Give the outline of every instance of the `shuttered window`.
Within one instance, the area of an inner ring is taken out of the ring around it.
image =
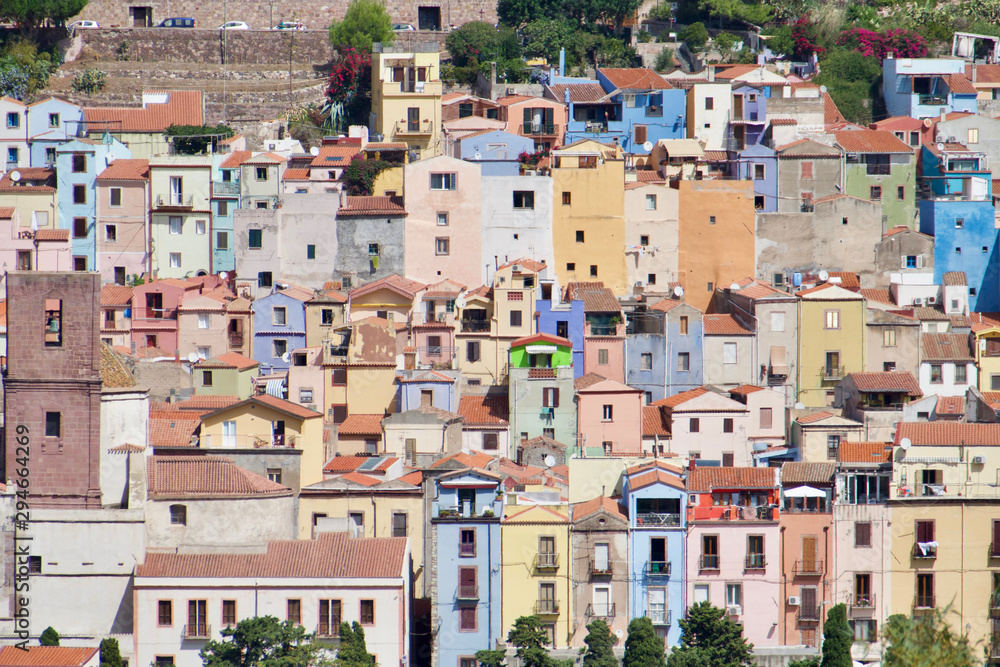
[[[855,522],[855,547],[871,547],[871,522]]]

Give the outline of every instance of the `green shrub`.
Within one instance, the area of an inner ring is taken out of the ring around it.
[[[101,92],[106,88],[106,74],[99,70],[93,68],[89,68],[75,76],[72,85],[73,90],[79,93],[93,94]]]
[[[708,39],[709,35],[703,23],[699,22],[695,22],[687,26],[680,32],[678,36],[680,40],[686,42],[691,49],[698,49],[704,46]]]

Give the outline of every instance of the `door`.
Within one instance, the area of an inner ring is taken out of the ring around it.
[[[272,445],[280,447],[285,445],[285,424],[284,420],[279,420],[272,423]]]
[[[171,204],[176,205],[181,205],[183,202],[183,196],[182,177],[170,177],[171,200]]]
[[[607,572],[609,564],[609,544],[595,544],[594,571],[597,572]]]
[[[594,591],[593,606],[594,616],[599,617],[607,617],[610,615],[611,603],[611,595],[610,588],[606,587],[596,587]]]
[[[418,132],[420,123],[420,109],[416,107],[412,107],[407,109],[407,128],[409,132]]]
[[[146,293],[146,308],[145,319],[160,319],[164,317],[162,293]]]
[[[432,406],[433,398],[433,390],[421,390],[420,395],[420,407],[427,407]]]
[[[733,102],[733,120],[743,120],[744,99],[743,95],[734,95]]]
[[[187,636],[202,637],[207,636],[207,600],[190,600],[189,605],[188,628]]]
[[[666,568],[666,538],[658,537],[650,538],[650,572],[663,572]]]
[[[871,574],[855,574],[855,601],[854,606],[859,607],[870,607],[870,578]]]
[[[803,536],[802,541],[802,572],[811,573],[817,571],[817,560],[816,556],[817,540],[816,536]]]
[[[475,511],[475,489],[459,489],[458,492],[459,507],[460,511],[463,516],[470,516],[470,513]]]
[[[817,589],[814,587],[803,587],[801,590],[801,618],[813,620],[819,618],[819,611],[817,605]]]
[[[223,447],[236,447],[236,421],[223,421]]]

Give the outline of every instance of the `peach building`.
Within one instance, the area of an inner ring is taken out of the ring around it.
[[[536,150],[550,150],[563,144],[568,112],[566,104],[545,98],[521,95],[510,95],[498,99],[499,108],[499,118],[506,123],[505,130],[510,133],[534,139]]]
[[[636,454],[641,451],[642,439],[642,391],[595,373],[588,373],[573,381],[577,396],[577,439],[581,446],[603,448],[605,454]]]
[[[117,159],[96,177],[96,214],[98,265],[101,269],[102,281],[125,285],[127,276],[142,275],[149,264],[147,222],[149,207],[148,174],[148,161],[136,159]]]

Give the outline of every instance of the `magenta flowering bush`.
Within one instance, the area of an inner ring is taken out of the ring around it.
[[[836,43],[841,46],[849,47],[865,56],[873,56],[883,60],[890,52],[896,57],[905,58],[915,58],[927,56],[927,44],[925,39],[917,33],[903,29],[892,29],[879,32],[862,28],[854,28],[842,32]]]

